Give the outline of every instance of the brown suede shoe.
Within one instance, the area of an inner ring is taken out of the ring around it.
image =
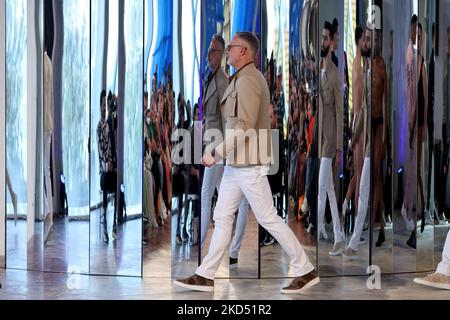
[[[315,271],[314,270],[309,273],[303,276],[297,277],[295,277],[291,284],[281,290],[281,293],[288,294],[301,293],[308,288],[309,288],[315,285],[320,282],[320,279]]]
[[[174,280],[173,284],[181,287],[187,289],[198,291],[206,292],[210,292],[214,291],[214,281],[200,276],[196,274],[192,276],[184,279],[180,279]]]

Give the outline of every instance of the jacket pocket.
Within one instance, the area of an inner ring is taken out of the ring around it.
[[[222,111],[224,117],[237,117],[237,92],[232,92],[227,98],[224,104],[224,107]]]
[[[217,108],[217,95],[216,93],[211,96],[207,103],[206,110],[206,115],[210,116],[214,116],[216,114]]]
[[[325,105],[329,105],[332,104],[333,100],[333,94],[332,90],[328,87],[322,90],[323,98],[323,102]]]

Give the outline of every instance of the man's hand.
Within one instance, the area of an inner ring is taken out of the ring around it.
[[[205,154],[202,159],[202,163],[205,167],[209,168],[213,166],[215,163],[215,158],[210,154]]]
[[[108,172],[112,172],[113,170],[113,166],[112,162],[108,162]]]
[[[356,144],[354,139],[352,139],[350,146],[350,149],[353,153]]]

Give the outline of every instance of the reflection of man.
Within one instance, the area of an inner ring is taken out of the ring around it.
[[[442,130],[443,140],[443,146],[442,173],[442,178],[440,187],[442,190],[440,203],[443,205],[439,206],[441,216],[439,219],[442,224],[447,222],[444,212],[445,210],[445,202],[447,189],[448,167],[449,163],[450,131],[450,79],[449,75],[450,69],[450,27],[447,28],[448,45],[448,49],[446,58],[444,61],[444,72],[443,91],[444,95],[443,104],[443,126]]]
[[[428,136],[428,168],[427,188],[428,192],[426,202],[426,217],[431,218],[430,200],[435,200],[431,198],[431,185],[433,152],[435,162],[434,166],[435,176],[435,182],[437,183],[439,176],[438,174],[440,166],[435,164],[440,163],[440,157],[441,153],[440,148],[440,140],[434,140],[434,80],[435,58],[435,22],[432,25],[432,50],[430,56],[428,74],[428,90],[427,94],[428,98],[427,122]],[[439,191],[436,183],[435,185],[434,191],[435,199],[439,192]],[[426,221],[422,218],[422,227]],[[431,224],[434,224],[433,219]]]
[[[268,109],[270,101],[270,95],[267,83],[263,76],[256,68],[254,64],[254,58],[259,49],[259,40],[251,33],[245,32],[236,34],[227,50],[228,63],[238,71],[232,77],[221,102],[221,107],[224,120],[226,133],[224,142],[215,148],[213,152],[205,153],[202,162],[210,168],[218,159],[223,158],[227,161],[215,211],[215,228],[213,233],[209,252],[194,275],[186,279],[176,280],[174,284],[193,290],[204,291],[214,291],[214,277],[231,238],[231,232],[234,214],[244,197],[248,200],[259,223],[274,236],[288,254],[290,258],[295,278],[291,285],[283,289],[282,293],[297,293],[318,283],[319,279],[305,252],[294,234],[278,215],[273,205],[270,188],[267,177],[268,167],[270,160],[266,153],[269,146],[264,144],[269,142],[270,127]],[[255,130],[257,139],[247,139],[249,131]],[[235,158],[242,160],[237,162]]]
[[[354,134],[354,138],[352,142],[352,150],[357,143],[360,144],[364,154],[364,159],[360,183],[357,187],[359,189],[358,212],[353,233],[349,245],[343,253],[344,258],[351,260],[357,259],[358,253],[358,246],[360,242],[361,235],[368,209],[368,204],[370,188],[370,169],[371,147],[371,120],[370,105],[372,96],[371,93],[371,75],[372,71],[371,50],[371,29],[366,29],[365,50],[364,56],[367,57],[364,73],[362,105],[357,121]]]
[[[218,130],[223,133],[223,120],[220,107],[221,100],[228,84],[228,78],[221,67],[221,63],[225,48],[225,43],[223,39],[220,35],[214,35],[208,50],[208,64],[212,72],[208,79],[205,92],[203,105],[205,110],[205,129],[207,133],[213,130]],[[203,246],[207,233],[211,218],[211,209],[212,199],[215,188],[219,192],[220,183],[222,179],[224,169],[223,164],[216,164],[213,166],[205,169],[202,186],[201,219],[201,245]],[[249,207],[248,201],[244,199],[239,208],[237,219],[235,236],[230,247],[230,257],[229,262],[231,267],[237,266],[238,260],[238,255],[242,242],[247,221],[247,214]]]
[[[417,81],[417,65],[415,59],[414,46],[416,42],[417,26],[417,15],[412,16],[410,26],[410,34],[406,57],[407,87],[408,124],[409,150],[409,158],[407,163],[406,180],[406,185],[404,201],[401,213],[406,225],[407,230],[411,233],[410,237],[406,243],[413,248],[416,248],[416,216],[413,212],[413,203],[415,195],[415,176],[417,168],[417,127],[416,123],[417,107],[417,90],[418,86]]]
[[[385,227],[384,215],[381,214],[384,209],[383,200],[382,183],[381,162],[385,159],[387,148],[387,137],[388,127],[387,127],[389,112],[388,108],[387,75],[386,66],[381,54],[381,48],[382,34],[381,30],[375,30],[375,45],[373,67],[371,61],[371,41],[367,39],[366,43],[368,50],[367,54],[368,58],[369,70],[373,70],[373,74],[370,85],[373,91],[371,96],[372,104],[372,116],[374,153],[373,157],[374,161],[374,197],[372,221],[372,226],[374,225],[376,216],[379,216],[380,224],[380,229],[378,239],[376,243],[377,247],[381,246],[385,239],[384,227]],[[370,30],[365,35],[370,35]]]
[[[225,73],[221,67],[221,62],[225,48],[225,42],[221,36],[215,35],[212,39],[208,51],[208,64],[212,73],[209,75],[204,95],[203,106],[205,117],[205,132],[209,132],[214,129],[223,132],[222,117],[220,109],[220,102],[228,83],[228,79]],[[211,218],[211,213],[212,199],[215,189],[219,190],[220,183],[224,170],[222,164],[217,164],[209,168],[205,168],[202,185],[201,204],[201,244],[203,245],[207,235],[208,228]]]
[[[339,163],[342,154],[343,134],[343,110],[342,83],[340,79],[338,70],[331,60],[331,46],[334,38],[333,27],[329,22],[325,22],[322,34],[322,45],[321,54],[322,58],[320,63],[321,75],[321,81],[319,101],[319,157],[320,161],[319,178],[318,209],[318,232],[325,238],[329,238],[326,234],[324,223],[325,205],[328,194],[332,216],[334,236],[334,245],[329,254],[333,256],[340,255],[342,251],[343,240],[341,226],[334,187],[333,164],[331,164],[335,158],[335,168],[339,168]]]
[[[270,187],[272,196],[274,196],[281,193],[282,189],[282,177],[283,171],[280,167],[276,174],[268,176],[268,180]],[[274,106],[274,101],[269,106],[269,118],[271,129],[279,129],[278,126],[279,120],[276,114]],[[272,245],[275,241],[272,235],[265,230],[262,226],[260,229],[261,235],[260,237],[263,241],[262,245],[267,246]],[[280,130],[279,135],[280,142],[278,143],[279,149],[279,154],[281,158],[283,156],[282,152],[281,139],[282,130]],[[277,210],[279,215],[282,216],[282,209],[280,203],[282,201],[278,201],[278,205]]]
[[[103,193],[103,206],[102,217],[101,219],[104,226],[103,233],[103,239],[106,243],[109,241],[107,229],[106,214],[108,199],[108,193],[116,193],[116,174],[114,170],[114,161],[110,136],[110,127],[106,120],[106,93],[103,89],[100,99],[101,117],[97,127],[97,138],[100,167],[100,186]]]
[[[345,215],[348,209],[348,204],[354,193],[355,193],[355,211],[358,212],[359,190],[364,155],[362,146],[360,142],[358,142],[358,138],[355,134],[355,125],[360,117],[363,99],[363,79],[362,56],[362,51],[366,49],[363,48],[364,38],[364,30],[358,25],[355,30],[355,42],[357,45],[357,49],[355,59],[353,60],[352,79],[353,111],[354,117],[352,129],[353,133],[353,155],[354,173],[349,185],[343,206],[342,213]]]
[[[45,170],[46,208],[46,217],[49,216],[48,231],[53,223],[53,209],[52,190],[50,166],[52,153],[51,150],[51,144],[53,128],[53,106],[52,102],[53,90],[53,84],[52,63],[46,51],[44,52],[44,79],[45,83],[44,104],[45,111],[44,115],[44,156]]]

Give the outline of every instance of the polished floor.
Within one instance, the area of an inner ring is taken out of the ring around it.
[[[279,244],[261,247],[258,253],[258,226],[251,210],[248,215],[248,222],[237,268],[229,270],[227,252],[217,275],[215,293],[197,293],[176,288],[172,284],[172,279],[189,275],[195,271],[198,261],[198,246],[180,245],[176,244],[173,232],[177,218],[176,214],[167,220],[164,225],[151,230],[149,241],[141,247],[140,242],[141,220],[132,220],[119,230],[119,241],[104,244],[100,237],[97,212],[92,212],[90,228],[88,222],[56,219],[51,236],[44,247],[40,246],[43,242],[40,238],[26,244],[26,222],[20,220],[15,227],[13,221],[8,221],[8,270],[0,269],[0,299],[98,299],[207,300],[211,299],[226,300],[248,300],[285,299],[289,300],[350,299],[449,299],[449,293],[416,285],[412,281],[416,275],[411,273],[381,275],[381,290],[371,290],[367,288],[368,241],[360,246],[360,260],[349,262],[340,257],[329,257],[328,252],[333,244],[331,223],[325,226],[330,239],[320,241],[316,251],[316,238],[307,232],[293,214],[289,216],[288,224],[302,244],[312,262],[319,261],[321,283],[302,295],[287,296],[279,294],[280,288],[291,281],[287,278],[292,276],[286,255]],[[394,227],[386,228],[386,241],[381,248],[373,248],[373,264],[379,265],[383,272],[410,270],[415,267],[431,271],[440,258],[440,253],[450,225],[426,227],[424,234],[418,233],[418,251],[411,250],[405,243],[408,236],[401,221],[401,217],[396,210],[394,214]],[[90,271],[99,270],[98,275],[85,275],[67,274],[68,262],[86,265],[86,269],[71,271],[86,273],[91,262]],[[143,278],[125,276],[127,270],[135,270],[138,276],[140,269],[139,254],[143,255]],[[212,222],[204,249],[208,249],[213,226]],[[258,280],[258,254],[261,260],[260,280]],[[369,234],[365,230],[363,237],[368,240]],[[67,250],[67,243],[71,244],[71,250]],[[40,230],[43,226],[37,224],[36,229]],[[32,271],[21,270],[28,266]],[[335,276],[350,274],[360,276]],[[17,265],[11,264],[14,258]],[[89,245],[92,251],[89,256]],[[374,237],[379,233],[375,230]]]
[[[48,273],[29,271],[0,269],[0,282],[2,286],[0,293],[0,300],[13,299],[23,299],[70,300],[74,299],[123,300],[255,300],[360,300],[383,299],[401,300],[418,299],[430,299],[449,300],[449,292],[425,287],[413,283],[414,274],[385,275],[381,277],[381,290],[371,290],[367,288],[367,277],[322,277],[320,283],[303,294],[293,295],[283,295],[279,293],[280,288],[289,283],[289,279],[267,279],[261,280],[239,279],[220,279],[215,281],[215,293],[202,293],[183,290],[173,286],[171,278],[134,278],[130,277],[69,275],[61,273]]]

